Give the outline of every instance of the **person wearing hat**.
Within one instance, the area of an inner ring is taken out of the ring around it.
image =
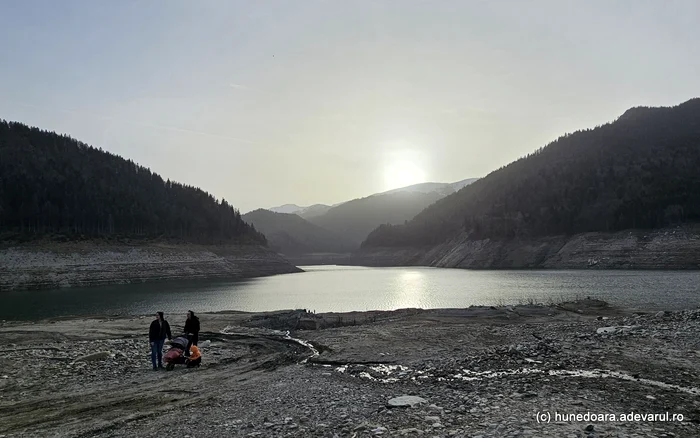
[[[151,349],[151,358],[154,372],[163,367],[162,360],[163,353],[162,352],[165,339],[171,339],[172,337],[169,323],[164,318],[164,312],[157,312],[154,320],[151,324],[149,330],[149,338]]]

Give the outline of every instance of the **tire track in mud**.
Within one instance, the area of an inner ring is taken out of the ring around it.
[[[90,436],[133,420],[164,413],[195,404],[202,405],[222,392],[228,390],[235,390],[239,380],[234,377],[245,375],[245,380],[249,381],[264,373],[273,371],[280,367],[304,361],[315,354],[315,350],[301,342],[284,334],[209,333],[202,332],[200,336],[217,342],[218,350],[238,350],[248,348],[246,353],[209,363],[201,368],[182,374],[183,366],[178,366],[174,371],[140,374],[137,380],[90,389],[65,388],[66,393],[58,393],[48,396],[32,396],[30,391],[21,402],[0,402],[0,433],[21,436]],[[179,389],[186,380],[187,387],[200,389]]]

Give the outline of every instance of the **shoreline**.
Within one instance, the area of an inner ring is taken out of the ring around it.
[[[258,246],[232,245],[210,245],[151,243],[132,245],[97,242],[47,242],[0,248],[0,291],[13,290],[29,290],[155,282],[182,279],[239,279],[260,277],[302,271],[271,250]]]
[[[594,299],[550,305],[483,306],[461,309],[423,309],[315,314],[297,310],[257,313],[233,311],[200,314],[203,332],[199,335],[204,364],[198,369],[151,372],[146,335],[150,316],[75,318],[57,318],[32,322],[1,322],[0,340],[8,351],[0,359],[0,424],[6,437],[41,436],[157,436],[165,430],[183,436],[192,432],[192,416],[197,417],[196,437],[243,436],[459,436],[503,437],[508,436],[624,436],[653,437],[692,436],[700,433],[700,361],[700,310],[646,312],[613,307]],[[536,411],[567,412],[670,412],[684,415],[684,421],[658,423],[632,422],[581,422],[537,423]],[[389,401],[405,394],[423,399],[412,407],[391,407]],[[185,315],[166,315],[176,336]],[[102,358],[89,360],[96,352]]]
[[[380,247],[363,249],[350,259],[350,263],[372,266],[428,266],[467,269],[568,269],[619,270],[635,269],[652,270],[668,269],[677,270],[700,270],[700,228],[696,223],[687,225],[654,230],[626,230],[612,233],[598,232],[581,233],[569,236],[553,236],[534,238],[471,240],[469,236],[464,234],[442,244],[423,247]]]
[[[59,242],[37,241],[13,246],[6,244],[0,246],[0,291],[48,289],[67,287],[156,282],[177,279],[244,279],[302,271],[296,265],[325,265],[379,267],[429,267],[477,270],[619,270],[700,271],[700,227],[691,224],[677,227],[650,231],[628,230],[615,233],[592,232],[574,235],[504,240],[469,240],[468,236],[460,236],[447,243],[421,248],[380,248],[364,249],[353,253],[335,254],[326,253],[285,256],[263,247],[242,245],[206,245],[160,242],[123,242],[89,241]]]

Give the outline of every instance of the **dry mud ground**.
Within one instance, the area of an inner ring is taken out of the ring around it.
[[[151,371],[145,334],[151,317],[113,319],[101,318],[2,323],[0,334],[3,350],[0,360],[0,437],[102,436],[107,437],[137,437],[308,436],[312,437],[409,436],[507,437],[512,436],[592,437],[615,436],[648,437],[700,437],[700,311],[637,313],[611,308],[596,300],[553,306],[525,306],[310,315],[299,311],[253,314],[233,312],[201,315],[203,366],[195,370]],[[406,394],[422,398],[414,407],[387,407],[389,399]],[[683,421],[635,418],[620,418],[619,414],[660,414],[683,415]],[[557,414],[617,414],[617,419],[557,418]],[[295,339],[310,341],[312,349],[276,331],[288,328]],[[83,355],[105,352],[99,360],[77,360]],[[172,327],[180,326],[183,321],[170,317]],[[298,330],[315,325],[319,330]]]

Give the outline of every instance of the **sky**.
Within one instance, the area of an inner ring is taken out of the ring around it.
[[[671,106],[700,95],[700,2],[693,0],[528,0],[354,0],[228,0],[184,1],[0,0],[0,119],[17,121],[62,133],[130,159],[174,181],[198,186],[243,211],[283,204],[332,204],[421,181],[452,182],[473,177],[481,177],[565,134],[611,121],[633,106]]]

